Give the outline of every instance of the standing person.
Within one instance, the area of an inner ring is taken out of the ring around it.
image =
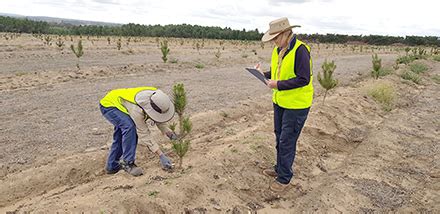
[[[113,143],[110,150],[106,166],[106,170],[107,174],[115,174],[121,169],[134,176],[139,176],[143,174],[143,170],[135,164],[136,147],[138,142],[138,136],[145,139],[146,144],[150,150],[158,155],[161,165],[163,169],[170,169],[172,166],[172,162],[160,149],[157,143],[148,138],[150,134],[147,123],[156,124],[163,134],[167,135],[172,140],[178,139],[176,134],[166,126],[166,122],[172,119],[175,112],[174,105],[168,96],[160,90],[153,87],[139,87],[135,88],[130,88],[116,89],[109,92],[105,97],[100,100],[100,109],[104,117],[114,125]]]
[[[263,42],[273,41],[275,44],[272,54],[270,71],[263,73],[267,79],[267,86],[273,90],[273,94],[272,98],[274,110],[274,127],[276,138],[276,166],[263,170],[263,174],[276,178],[270,185],[270,189],[276,192],[280,192],[286,189],[293,176],[292,168],[295,157],[297,141],[308,115],[312,103],[313,95],[313,89],[312,82],[313,78],[312,69],[312,62],[310,54],[310,47],[303,42],[297,39],[292,32],[292,28],[301,26],[296,25],[291,26],[287,18],[281,18],[270,22],[269,29],[262,38]],[[259,70],[259,64],[255,67]]]

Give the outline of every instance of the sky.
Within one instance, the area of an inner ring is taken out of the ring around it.
[[[158,24],[164,25],[169,24],[193,24],[208,26],[230,27],[234,29],[258,30],[263,33],[268,30],[270,21],[282,17],[287,17],[292,25],[297,24],[303,27],[293,29],[297,33],[318,33],[322,34],[331,33],[358,35],[378,35],[401,36],[409,35],[428,36],[440,36],[440,2],[433,0],[419,0],[415,1],[401,0],[269,0],[142,0],[0,0],[0,13],[10,13],[31,16],[45,16],[117,23]]]

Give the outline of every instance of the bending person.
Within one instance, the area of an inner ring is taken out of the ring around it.
[[[163,134],[167,136],[172,140],[177,139],[176,134],[167,127],[166,122],[173,118],[175,111],[173,103],[167,95],[160,90],[153,87],[139,87],[133,88],[116,89],[109,92],[105,97],[100,100],[100,109],[104,117],[114,125],[113,143],[109,152],[106,168],[107,174],[115,174],[121,169],[134,176],[139,176],[143,174],[143,170],[135,165],[136,149],[138,141],[138,136],[145,141],[149,149],[158,155],[161,165],[163,169],[169,169],[173,166],[171,160],[162,152],[157,143],[153,141],[149,138],[150,132],[148,127],[148,123],[156,124]]]

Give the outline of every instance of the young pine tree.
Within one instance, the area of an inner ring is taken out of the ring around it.
[[[173,101],[178,118],[179,127],[178,138],[177,140],[172,141],[173,147],[174,152],[179,156],[179,168],[182,168],[183,157],[185,156],[188,150],[190,145],[190,141],[184,138],[190,133],[192,128],[192,124],[190,120],[189,116],[185,116],[184,113],[187,104],[186,93],[184,87],[184,85],[180,83],[173,86]],[[175,133],[177,124],[173,124],[170,127]]]
[[[379,79],[377,78],[382,74],[380,74],[382,66],[381,63],[381,59],[376,55],[378,54],[374,54],[373,56],[372,54],[372,62],[373,66],[372,75],[375,79]]]
[[[217,59],[218,59],[222,56],[221,55],[220,49],[217,49],[217,53],[216,51],[215,54],[214,54]]]
[[[325,62],[322,64],[323,76],[321,76],[321,72],[318,73],[318,80],[321,86],[326,90],[324,95],[323,102],[324,103],[325,103],[325,99],[328,91],[329,90],[337,86],[338,82],[339,81],[333,78],[333,73],[336,68],[334,61],[329,62],[328,63],[326,59]]]
[[[117,49],[120,50],[121,50],[122,43],[121,42],[121,38],[119,38],[117,42]]]
[[[58,37],[58,42],[57,40],[56,44],[58,47],[59,48],[62,50],[63,50],[64,42],[64,40],[63,42],[61,37]]]
[[[80,40],[79,39],[78,44],[76,49],[72,43],[71,45],[71,49],[77,58],[78,62],[77,60],[77,68],[80,69],[79,64],[80,57],[82,57],[84,53],[83,50],[82,41]]]
[[[164,62],[165,63],[166,63],[168,59],[167,56],[169,54],[170,50],[168,47],[168,41],[166,40],[162,41],[164,42],[160,42],[160,47],[162,54],[162,59]]]

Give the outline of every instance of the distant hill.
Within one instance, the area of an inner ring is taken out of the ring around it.
[[[40,16],[26,16],[15,14],[4,13],[0,13],[0,16],[5,16],[17,18],[26,18],[30,20],[37,21],[44,21],[49,23],[53,23],[63,25],[72,25],[76,26],[83,25],[87,25],[106,26],[119,26],[123,24],[115,23],[101,22],[95,21],[81,20],[52,17]]]
[[[15,14],[5,13],[1,13],[0,11],[0,16],[7,16],[17,18],[23,17],[23,18],[26,16]]]

